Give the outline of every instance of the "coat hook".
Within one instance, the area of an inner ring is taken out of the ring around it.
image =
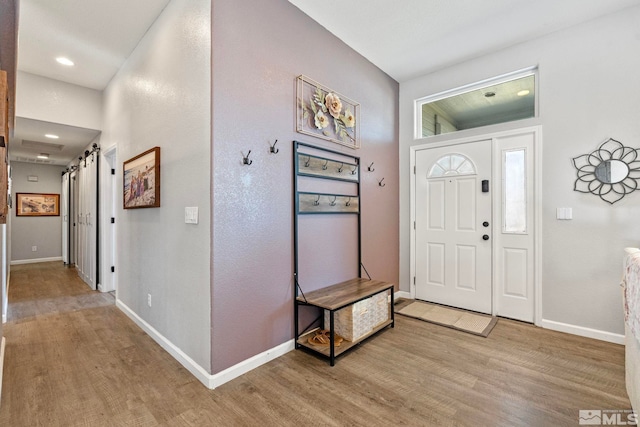
[[[385,184],[383,184],[384,178],[382,178],[378,183],[380,187],[383,187],[387,185]]]
[[[374,162],[372,162],[368,167],[368,171],[370,172],[374,172],[376,170],[373,167]]]
[[[277,154],[279,151],[279,149],[274,147],[277,144],[278,140],[276,139],[273,145],[270,145],[270,153],[275,154]]]
[[[243,153],[242,152],[243,158],[243,164],[247,165],[251,165],[252,164],[252,160],[249,160],[249,156],[251,152],[251,150],[250,149],[245,157]]]
[[[328,161],[327,159],[322,167],[322,170],[327,170],[328,166],[329,159]]]
[[[350,203],[351,197],[349,197],[345,205],[345,206],[349,207],[351,203],[351,201]]]
[[[358,167],[357,165],[354,165],[354,167],[351,171],[351,174],[354,175],[356,174]]]
[[[337,170],[338,173],[342,173],[344,165],[344,163],[341,163],[340,167]]]
[[[337,196],[334,196],[330,203],[331,206],[336,206],[336,202]]]
[[[313,202],[314,206],[318,206],[320,203],[319,204],[320,198],[322,196],[318,195],[316,200]]]
[[[310,156],[308,156],[308,157],[304,164],[305,167],[309,167],[310,165]]]

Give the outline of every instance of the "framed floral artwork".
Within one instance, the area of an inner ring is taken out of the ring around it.
[[[297,78],[297,113],[296,128],[297,132],[320,138],[355,149],[360,148],[359,124],[360,120],[360,105],[346,97],[300,74]]]

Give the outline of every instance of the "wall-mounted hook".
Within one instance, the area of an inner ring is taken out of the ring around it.
[[[249,156],[251,152],[251,150],[250,149],[245,157],[243,152],[242,154],[243,156],[243,164],[246,165],[250,165],[252,164],[252,160],[249,160]]]
[[[336,202],[337,196],[334,196],[330,203],[331,206],[336,206]]]
[[[322,196],[318,195],[316,200],[313,202],[314,206],[318,206],[320,203],[319,204],[320,198]]]
[[[349,207],[351,203],[350,200],[351,202],[351,197],[349,197],[345,205],[345,206]]]
[[[277,144],[278,140],[276,139],[273,145],[270,145],[270,153],[275,154],[277,154],[279,151],[279,149],[274,147]]]
[[[353,166],[355,167],[351,170],[351,174],[354,175],[355,175],[358,169],[358,166],[356,165]]]
[[[310,165],[310,156],[308,156],[308,157],[304,164],[305,167],[309,167]]]
[[[322,167],[322,170],[327,170],[328,166],[329,159],[328,161],[327,159]]]
[[[340,167],[337,170],[338,173],[342,173],[344,167],[344,163],[341,163]]]
[[[370,172],[374,172],[376,170],[373,167],[374,162],[372,162],[368,167],[368,171]]]
[[[384,178],[382,178],[378,183],[380,187],[383,187],[387,185],[384,182],[383,184]]]

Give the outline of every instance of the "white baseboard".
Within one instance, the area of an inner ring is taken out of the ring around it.
[[[209,388],[213,389],[244,374],[285,354],[290,351],[294,350],[295,346],[295,342],[293,339],[271,349],[254,356],[224,370],[212,376]]]
[[[30,259],[22,260],[11,260],[10,265],[30,264],[33,263],[51,262],[56,261],[62,261],[62,257],[51,257],[47,258]]]
[[[624,345],[625,339],[624,335],[583,327],[559,322],[543,319],[540,323],[541,327],[557,331],[599,340]]]
[[[2,337],[2,339],[0,345],[0,403],[1,401],[2,392],[3,374],[4,359],[5,349],[5,337]]]
[[[180,349],[140,317],[124,303],[120,299],[116,299],[116,306],[121,310],[165,350],[190,372],[201,382],[208,387],[211,375]]]
[[[394,299],[397,298],[414,299],[411,294],[410,292],[402,291],[396,291],[398,292],[394,292]]]
[[[208,388],[213,389],[246,373],[294,349],[294,339],[291,340],[241,362],[216,374],[210,374],[202,367],[135,313],[125,304],[121,300],[117,299],[116,306],[121,310],[166,351]]]

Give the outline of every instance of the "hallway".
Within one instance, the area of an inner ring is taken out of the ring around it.
[[[6,348],[2,402],[0,409],[0,426],[45,426],[158,425],[156,419],[169,419],[175,416],[190,416],[184,407],[176,414],[169,412],[169,408],[176,408],[176,403],[195,393],[206,394],[204,387],[123,314],[115,307],[113,294],[93,292],[77,275],[75,269],[65,267],[59,262],[11,266],[8,321],[5,326]]]
[[[12,266],[9,296],[9,320],[5,326],[6,348],[0,420],[0,426],[231,426],[346,425],[387,426],[394,425],[427,426],[433,425],[508,426],[577,426],[579,409],[629,409],[629,403],[624,386],[624,347],[542,329],[523,323],[501,319],[487,339],[399,316],[395,327],[360,345],[331,367],[323,360],[295,350],[214,390],[208,390],[114,306],[113,295],[93,292],[77,276],[75,270],[56,262]]]

